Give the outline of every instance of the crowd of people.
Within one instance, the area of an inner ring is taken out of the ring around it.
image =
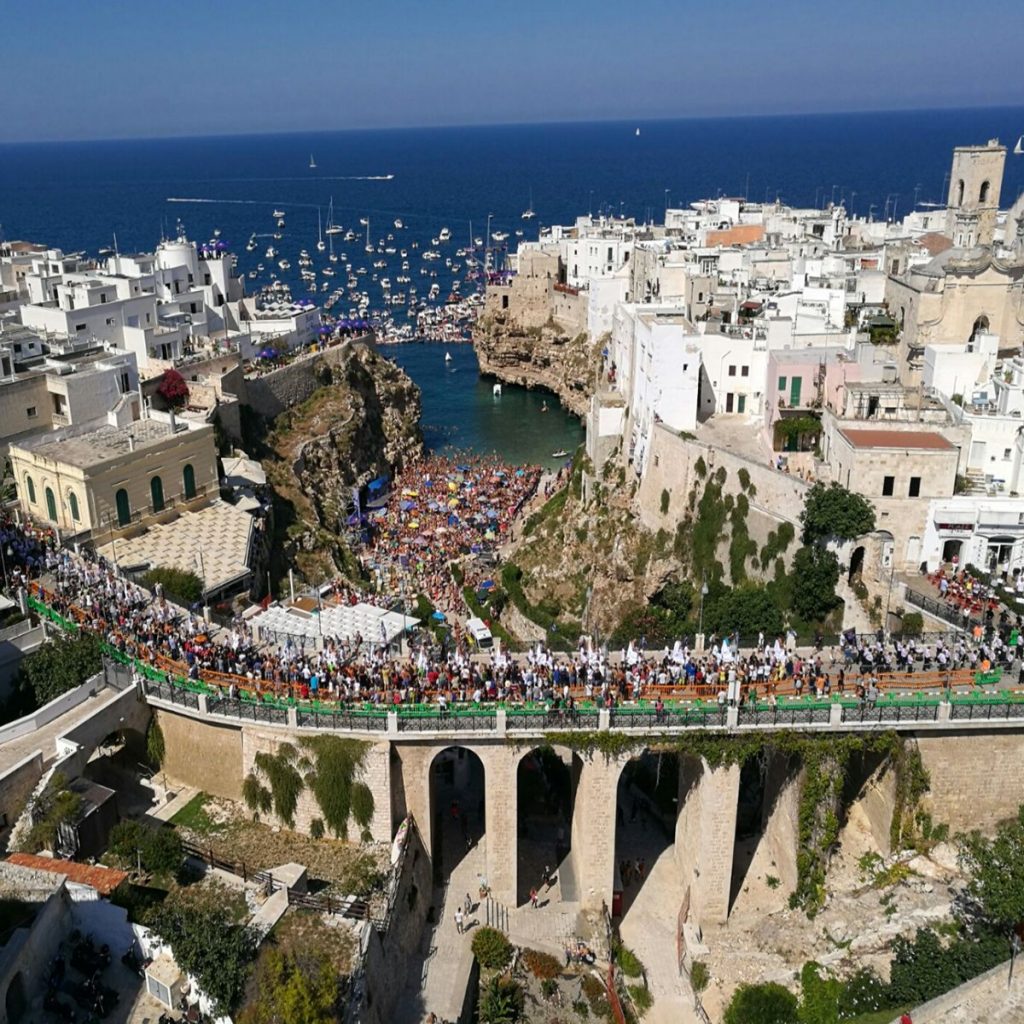
[[[373,571],[380,592],[424,594],[437,609],[450,613],[461,607],[461,585],[485,583],[491,565],[489,556],[508,536],[516,516],[536,491],[542,472],[536,467],[513,467],[493,456],[433,453],[410,467],[397,478],[384,506],[367,514],[365,564]],[[461,567],[461,578],[452,571],[453,564]]]
[[[872,700],[889,679],[922,671],[1010,669],[1024,651],[1024,630],[1005,638],[996,631],[976,639],[963,635],[939,637],[930,643],[846,635],[835,646],[800,652],[793,637],[760,637],[743,651],[734,637],[712,638],[706,650],[698,651],[680,641],[660,652],[645,651],[641,642],[614,653],[583,638],[574,653],[556,653],[538,643],[521,655],[495,649],[486,657],[471,650],[465,639],[440,652],[425,640],[412,642],[404,657],[375,638],[324,638],[322,644],[259,643],[244,620],[216,629],[200,617],[124,579],[102,558],[60,547],[51,529],[4,520],[0,528],[11,588],[24,586],[64,616],[75,618],[121,653],[187,677],[223,687],[232,694],[245,690],[352,705],[436,705],[443,713],[460,705],[529,702],[572,713],[584,701],[609,706],[646,699],[661,707],[674,696],[701,697],[731,706],[790,694],[823,697],[850,692]],[[503,503],[504,486],[492,483],[482,494],[508,512],[526,493],[527,484],[511,485]],[[355,600],[363,595],[340,584],[336,600]]]

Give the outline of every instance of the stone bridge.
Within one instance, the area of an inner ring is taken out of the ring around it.
[[[619,870],[635,834],[659,835],[659,851],[671,859],[677,908],[688,891],[691,917],[706,924],[726,922],[738,886],[753,863],[779,877],[786,888],[795,886],[800,765],[775,755],[749,773],[747,764],[714,767],[698,756],[666,750],[666,737],[713,733],[740,736],[782,729],[836,736],[892,730],[915,743],[931,780],[929,799],[935,820],[947,823],[951,831],[992,826],[1024,804],[1024,774],[1017,769],[1024,751],[1024,704],[1006,695],[997,700],[914,700],[869,707],[849,702],[804,702],[788,707],[687,709],[664,713],[616,708],[568,715],[498,708],[460,714],[415,710],[329,713],[216,697],[149,680],[139,683],[165,734],[167,774],[214,794],[237,800],[257,753],[328,731],[368,742],[361,775],[376,797],[370,831],[375,840],[389,841],[404,816],[412,812],[439,877],[470,848],[483,852],[481,876],[496,899],[514,908],[524,903],[546,864],[561,875],[561,895],[586,909],[615,908],[624,888]],[[886,852],[895,798],[894,772],[879,763],[860,765],[856,782],[879,847]],[[310,794],[301,795],[294,824],[303,832],[320,813]]]

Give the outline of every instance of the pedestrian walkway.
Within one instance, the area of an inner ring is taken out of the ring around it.
[[[618,931],[623,943],[637,955],[646,968],[648,985],[654,997],[654,1004],[644,1017],[644,1024],[698,1024],[692,991],[684,974],[680,975],[677,957],[676,932],[678,914],[685,887],[674,857],[674,845],[665,846],[655,829],[632,829],[622,855],[634,859],[643,857],[649,865],[645,880],[634,896]]]

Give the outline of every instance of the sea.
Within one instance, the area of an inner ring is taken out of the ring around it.
[[[1010,147],[1024,130],[1024,107],[775,117],[579,123],[0,145],[0,237],[44,242],[68,251],[144,251],[181,229],[198,241],[217,239],[234,251],[250,292],[276,274],[293,285],[294,297],[304,297],[298,275],[298,253],[304,248],[325,267],[329,265],[316,251],[318,215],[324,228],[333,203],[334,222],[357,237],[331,236],[335,244],[377,303],[381,277],[389,276],[393,291],[415,286],[422,297],[435,281],[443,302],[458,279],[464,293],[475,286],[457,249],[469,249],[491,229],[512,252],[519,239],[536,238],[541,225],[572,222],[579,214],[613,214],[660,221],[666,208],[724,194],[812,207],[842,201],[853,214],[899,217],[918,204],[945,200],[952,147],[999,138]],[[573,449],[583,436],[580,425],[549,395],[506,386],[499,400],[479,377],[471,348],[455,345],[446,364],[442,345],[414,344],[392,353],[423,389],[424,427],[429,444],[499,453],[511,460],[554,464],[553,452]],[[1008,156],[1002,192],[1005,207],[1024,189],[1024,157]],[[395,253],[364,253],[367,234],[375,248],[393,248]],[[432,247],[442,257],[427,264],[420,255]],[[286,226],[278,229],[274,210],[284,211]],[[447,227],[452,240],[433,244]],[[279,250],[272,260],[264,255],[268,244]],[[292,264],[287,272],[275,265],[284,257]],[[255,234],[257,247],[250,253],[245,245]],[[344,300],[333,313],[348,315]],[[401,250],[410,266],[403,276]]]

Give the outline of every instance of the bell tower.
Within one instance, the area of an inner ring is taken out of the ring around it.
[[[947,204],[949,215],[948,229],[955,247],[991,246],[997,217],[1007,147],[1000,145],[998,139],[993,139],[983,146],[964,146],[954,148]]]

